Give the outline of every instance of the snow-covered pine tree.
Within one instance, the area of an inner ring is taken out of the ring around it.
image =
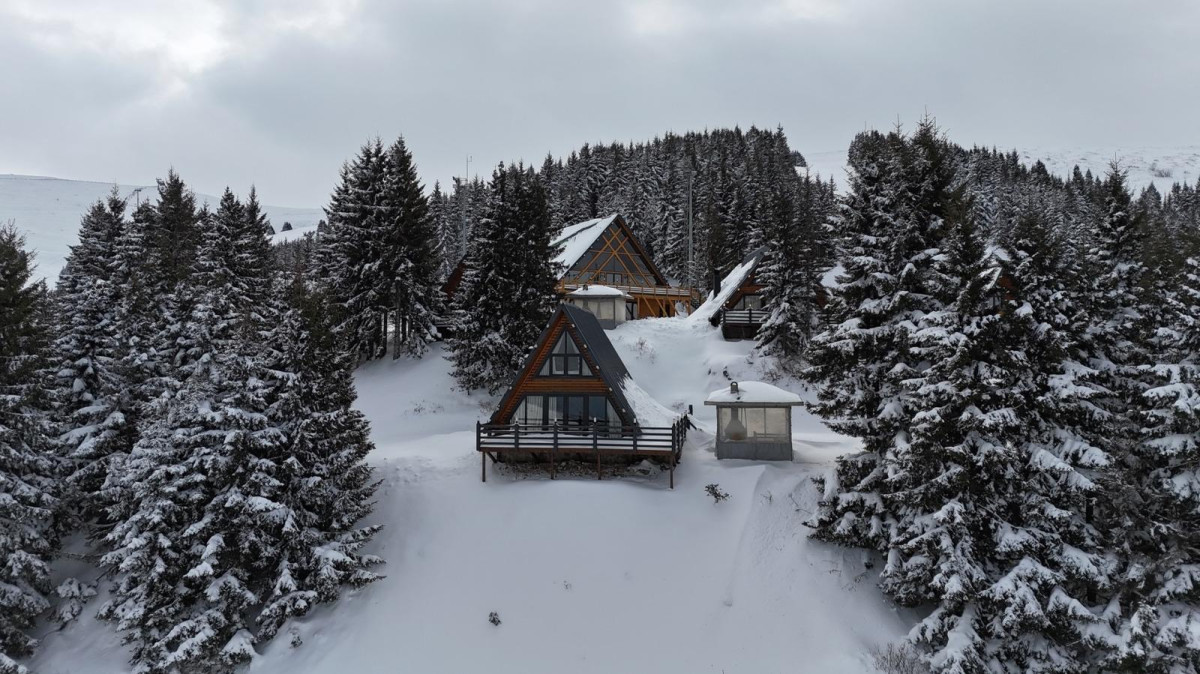
[[[252,656],[247,610],[258,602],[244,558],[254,553],[238,536],[247,533],[247,514],[258,506],[241,488],[278,433],[266,424],[266,384],[256,357],[259,346],[246,337],[245,286],[235,277],[240,259],[238,231],[247,224],[243,207],[227,189],[218,209],[205,228],[193,272],[186,287],[188,315],[178,331],[178,387],[170,386],[151,404],[146,425],[125,466],[122,490],[128,496],[113,506],[114,527],[105,538],[108,548],[101,561],[116,577],[112,598],[101,610],[101,616],[115,621],[134,647],[134,661],[140,671],[226,671]]]
[[[393,359],[402,355],[421,356],[436,334],[435,317],[440,310],[441,298],[437,278],[438,260],[436,246],[438,233],[411,154],[400,137],[384,154],[385,168],[380,205],[386,235],[385,258],[381,263],[389,270],[393,326]]]
[[[454,375],[459,385],[468,390],[482,388],[494,392],[507,382],[523,362],[526,352],[535,342],[558,299],[556,289],[558,274],[551,261],[549,218],[544,190],[534,174],[520,165],[505,167],[501,164],[493,174],[488,208],[472,238],[468,269],[454,303],[455,338],[450,341],[450,358],[454,365]]]
[[[59,446],[69,465],[72,507],[82,519],[91,520],[106,506],[101,493],[109,475],[111,462],[127,454],[136,439],[136,429],[132,426],[131,399],[121,365],[124,349],[119,311],[124,299],[126,275],[122,273],[118,247],[125,236],[125,203],[114,188],[107,198],[96,202],[82,218],[78,244],[73,246],[58,281],[55,297],[56,313],[55,338],[53,348],[56,384],[55,415]]]
[[[825,489],[820,511],[812,522],[816,538],[886,553],[891,539],[892,517],[881,494],[892,452],[908,442],[909,412],[903,382],[917,376],[920,359],[909,351],[913,317],[942,308],[930,300],[929,284],[938,237],[932,230],[925,236],[904,236],[912,227],[911,145],[898,133],[865,132],[856,137],[849,150],[849,187],[831,224],[841,244],[843,272],[837,278],[825,310],[825,327],[809,344],[807,378],[818,386],[818,401],[813,408],[833,430],[862,439],[864,452],[839,457],[835,473],[821,481]]]
[[[12,225],[0,225],[0,560],[5,560],[0,566],[0,674],[24,674],[27,670],[15,660],[29,655],[38,643],[28,632],[40,614],[50,606],[47,597],[52,588],[48,563],[56,547],[53,520],[58,505],[56,484],[61,470],[48,439],[51,431],[47,412],[45,362],[48,334],[49,301],[44,283],[32,281],[33,267],[31,254],[24,249],[23,238]]]
[[[304,615],[319,603],[335,600],[344,584],[359,586],[379,578],[367,568],[383,560],[358,552],[380,527],[356,527],[356,523],[369,513],[375,485],[363,457],[372,449],[367,421],[352,405],[355,395],[352,377],[354,361],[346,356],[331,327],[326,299],[296,283],[279,332],[278,360],[272,369],[281,373],[268,414],[270,425],[279,430],[282,442],[276,443],[274,452],[259,462],[254,482],[259,500],[258,515],[250,524],[254,539],[252,561],[264,605],[256,618],[259,642],[273,637],[290,618]]]
[[[386,164],[381,140],[375,139],[362,147],[357,157],[343,166],[340,180],[326,209],[328,225],[319,245],[318,264],[319,281],[328,294],[339,322],[338,329],[345,339],[345,345],[362,360],[385,356],[387,345],[387,316],[391,308],[391,272],[386,263],[386,226],[380,215]]]
[[[1200,326],[1200,258],[1188,258],[1156,340],[1158,361],[1145,367],[1153,373],[1152,386],[1146,391],[1141,420],[1144,438],[1138,453],[1137,478],[1144,518],[1152,523],[1131,563],[1137,574],[1132,580],[1136,591],[1129,609],[1128,641],[1115,661],[1126,668],[1157,672],[1187,672],[1200,670],[1200,529],[1195,523],[1200,522]]]
[[[1061,375],[1064,351],[1060,333],[1042,319],[1037,287],[1026,284],[1040,280],[1027,263],[1028,259],[1000,246],[985,246],[970,217],[966,203],[945,214],[954,228],[944,244],[938,265],[947,307],[921,317],[914,337],[914,351],[932,365],[911,382],[913,418],[909,442],[895,451],[884,495],[896,517],[889,557],[881,576],[881,588],[905,604],[934,603],[938,607],[912,632],[917,642],[929,647],[935,672],[1005,671],[1056,672],[1080,670],[1082,653],[1104,640],[1100,618],[1085,606],[1088,569],[1105,565],[1104,557],[1073,545],[1087,541],[1084,518],[1068,510],[1083,477],[1062,459],[1059,430],[1043,412],[1053,377]]]
[[[820,309],[817,304],[817,291],[823,270],[818,267],[813,248],[817,244],[826,214],[816,212],[812,191],[823,188],[806,177],[801,183],[799,199],[790,199],[781,193],[776,200],[776,207],[764,229],[766,252],[758,272],[759,281],[763,286],[764,308],[771,313],[758,332],[759,349],[777,358],[784,371],[799,371],[799,362],[819,324]]]

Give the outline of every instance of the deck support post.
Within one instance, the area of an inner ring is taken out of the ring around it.
[[[555,479],[556,471],[556,450],[558,446],[558,424],[556,421],[553,425],[552,443],[550,451],[550,459],[551,463],[550,468],[550,476],[553,481]]]
[[[480,452],[481,460],[481,481],[486,483],[486,464],[487,456],[485,452]]]
[[[593,443],[593,450],[596,456],[597,479],[602,480],[600,455],[598,447],[598,428],[594,422],[592,427]]]

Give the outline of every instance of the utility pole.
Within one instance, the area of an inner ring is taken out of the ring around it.
[[[466,155],[465,168],[463,182],[461,186],[462,192],[462,196],[460,200],[460,249],[465,256],[467,249],[467,187],[469,180],[469,166],[473,158],[471,155]]]
[[[688,236],[688,248],[687,269],[686,274],[688,287],[690,288],[694,286],[693,274],[694,262],[693,209],[693,184],[694,170],[689,173],[688,196],[687,222]]]

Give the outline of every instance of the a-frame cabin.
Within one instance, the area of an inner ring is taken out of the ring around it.
[[[565,428],[604,427],[615,433],[637,426],[638,421],[623,392],[622,386],[629,373],[595,316],[586,310],[564,303],[557,310],[542,334],[534,350],[501,400],[489,423],[540,426],[558,425]]]
[[[691,299],[691,289],[673,286],[658,269],[645,249],[619,214],[613,214],[606,217],[590,220],[565,227],[551,244],[559,250],[555,260],[563,269],[558,289],[565,295],[587,285],[605,286],[617,289],[632,297],[626,319],[675,315],[677,302],[688,303]]]
[[[603,475],[603,463],[627,465],[649,459],[667,467],[670,487],[674,487],[674,468],[680,460],[688,426],[684,417],[677,418],[670,426],[652,427],[642,426],[624,391],[630,375],[596,317],[586,309],[563,303],[556,311],[487,424],[476,424],[476,449],[481,455],[481,478],[486,482],[488,458],[495,462],[541,461],[548,464],[552,480],[561,461],[594,461],[597,479]]]
[[[723,337],[728,340],[755,338],[759,329],[768,316],[768,312],[764,311],[762,292],[763,286],[756,276],[767,248],[763,247],[750,253],[721,280],[714,288],[714,298],[721,303],[719,310],[712,315],[712,324],[721,326]]]

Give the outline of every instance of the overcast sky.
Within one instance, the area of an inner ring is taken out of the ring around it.
[[[668,130],[781,125],[800,152],[841,150],[863,126],[889,128],[898,118],[911,125],[927,108],[958,143],[1015,147],[1200,144],[1200,3],[1193,0],[1126,1],[798,0],[602,2],[598,0],[410,1],[340,0],[170,1],[0,0],[0,172],[131,183],[149,182],[173,165],[198,192],[216,193],[227,183],[242,193],[253,182],[268,203],[309,207],[324,204],[342,163],[368,137],[406,136],[426,183],[463,174],[466,155],[474,156],[471,172],[486,175],[499,160],[541,161],[547,151],[566,153],[586,141],[643,140]]]

